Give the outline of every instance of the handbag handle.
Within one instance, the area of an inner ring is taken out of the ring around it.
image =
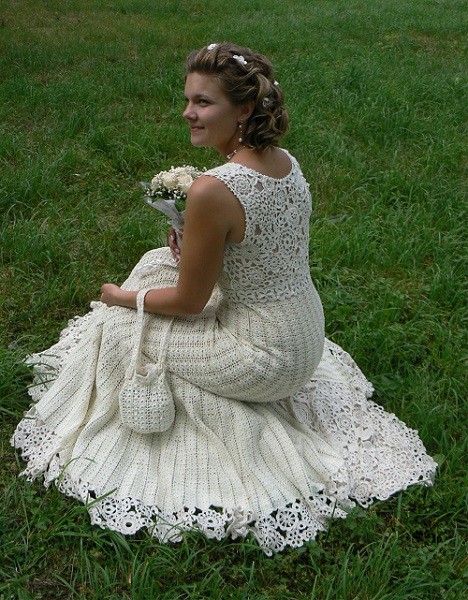
[[[134,343],[134,348],[127,373],[127,378],[132,376],[132,374],[140,369],[140,359],[143,340],[144,319],[145,315],[144,306],[144,302],[146,295],[150,290],[148,289],[143,289],[138,292],[136,302],[137,316]],[[157,365],[162,368],[167,352],[168,344],[173,317],[170,317],[166,328],[162,336],[160,347],[159,357]]]

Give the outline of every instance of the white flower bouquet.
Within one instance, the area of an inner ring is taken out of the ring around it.
[[[167,171],[162,171],[155,175],[150,183],[140,182],[146,192],[144,198],[149,205],[165,214],[169,218],[169,222],[178,233],[183,231],[185,211],[184,207],[188,192],[195,179],[202,175],[204,171],[200,171],[193,167],[187,165],[180,167],[172,167]]]

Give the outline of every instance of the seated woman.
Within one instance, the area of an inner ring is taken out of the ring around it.
[[[43,475],[46,485],[55,480],[63,492],[89,504],[92,523],[130,535],[145,527],[161,541],[178,541],[185,530],[194,529],[214,538],[254,536],[268,554],[299,545],[315,537],[331,517],[344,517],[355,501],[364,507],[412,484],[431,482],[436,465],[413,430],[368,399],[373,388],[347,353],[324,337],[324,320],[320,299],[310,278],[308,254],[311,201],[308,185],[295,158],[277,145],[289,125],[282,94],[270,62],[263,56],[229,43],[213,44],[191,54],[187,60],[185,119],[189,125],[192,145],[214,147],[226,161],[197,179],[188,193],[182,252],[175,244],[146,253],[122,286],[103,284],[101,300],[88,315],[73,320],[54,347],[30,358],[38,377],[30,392],[36,403],[18,426],[12,441],[28,462],[24,473],[30,480]],[[142,361],[146,366],[160,363],[176,410],[166,430],[143,434],[148,416],[141,413],[142,429],[130,426],[122,414],[119,397],[134,349],[137,299],[145,311],[142,339]]]

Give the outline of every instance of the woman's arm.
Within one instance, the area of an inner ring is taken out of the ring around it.
[[[223,265],[225,243],[231,232],[245,227],[243,212],[237,200],[224,184],[217,179],[206,176],[200,178],[192,186],[187,197],[183,244],[183,249],[181,253],[178,284],[174,287],[150,290],[145,299],[145,311],[168,315],[188,315],[201,313],[210,297]],[[123,290],[112,284],[103,284],[101,300],[110,306],[116,305],[135,308],[137,292]]]

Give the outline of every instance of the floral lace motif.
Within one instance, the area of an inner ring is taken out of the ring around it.
[[[232,191],[243,207],[246,220],[246,229],[244,239],[240,244],[227,244],[225,254],[223,271],[219,280],[220,287],[229,300],[244,302],[266,302],[286,299],[299,293],[312,284],[308,266],[309,222],[311,210],[311,197],[307,183],[296,160],[288,153],[292,166],[289,175],[281,179],[275,179],[262,174],[237,163],[229,163],[204,173],[222,181]]]
[[[343,502],[343,506],[339,507],[336,499],[320,492],[306,500],[295,500],[267,515],[256,515],[239,507],[184,507],[172,514],[164,514],[155,506],[149,506],[132,497],[120,498],[113,494],[91,489],[88,483],[72,480],[60,458],[61,450],[59,438],[47,429],[31,412],[31,416],[20,423],[11,442],[16,447],[22,449],[22,457],[28,460],[28,467],[20,474],[31,481],[43,475],[45,488],[54,481],[61,492],[83,502],[87,507],[92,524],[128,535],[135,534],[140,528],[147,528],[159,542],[179,542],[186,530],[198,531],[208,538],[220,540],[228,536],[233,539],[244,538],[251,533],[268,556],[289,546],[297,548],[316,536],[317,532],[326,530],[328,520],[333,517],[344,518],[348,513],[342,507],[352,506],[352,502]]]
[[[322,362],[309,383],[289,399],[283,402],[283,406],[298,420],[333,443],[343,457],[349,474],[346,479],[350,481],[349,496],[364,507],[370,506],[375,499],[386,500],[398,490],[403,490],[414,484],[432,484],[437,464],[427,453],[417,431],[410,429],[393,414],[388,413],[380,406],[368,399],[374,390],[349,354],[332,342],[326,340]],[[348,375],[348,382],[336,380],[336,374],[327,369],[329,356],[334,367],[341,365]]]
[[[179,542],[185,530],[196,530],[209,538],[220,539],[229,536],[234,539],[252,535],[268,556],[289,546],[296,548],[315,537],[317,532],[326,530],[330,518],[344,518],[356,502],[367,508],[375,498],[384,500],[397,491],[414,484],[431,484],[437,464],[428,455],[416,432],[369,400],[372,388],[350,356],[338,346],[327,340],[323,360],[312,381],[289,399],[280,403],[292,416],[338,448],[345,462],[324,489],[318,489],[307,499],[294,499],[268,514],[256,515],[240,507],[182,507],[176,512],[167,515],[156,506],[150,506],[132,497],[122,498],[112,492],[92,488],[90,484],[72,478],[67,471],[67,450],[62,447],[60,438],[45,427],[32,409],[28,417],[19,423],[11,444],[20,449],[28,464],[22,475],[31,480],[43,476],[46,487],[54,480],[62,492],[86,504],[93,524],[127,534],[133,534],[142,528],[148,528],[154,537],[163,542]],[[336,380],[336,375],[326,358],[346,369],[350,380],[346,386]]]

